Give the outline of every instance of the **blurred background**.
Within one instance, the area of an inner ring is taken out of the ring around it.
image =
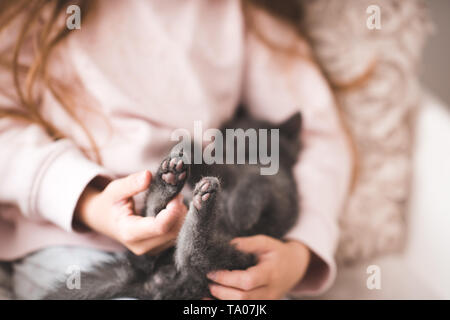
[[[318,58],[334,86],[348,124],[359,147],[360,178],[352,198],[341,218],[341,242],[338,252],[339,270],[335,284],[320,299],[450,299],[450,196],[450,4],[450,0],[294,0],[304,4],[308,11],[304,24]],[[366,7],[376,4],[381,7],[382,28],[379,32],[366,29]],[[376,265],[381,271],[381,287],[376,291],[367,286],[368,268]],[[8,270],[0,268],[0,298],[9,296],[10,287]],[[424,2],[428,7],[434,27],[434,33],[428,36],[428,23]],[[419,74],[414,58],[415,54],[420,55]],[[371,77],[359,76],[368,70],[374,71]],[[260,0],[269,6],[277,1]],[[409,123],[412,118],[417,119],[413,126]],[[362,85],[354,79],[362,80]],[[372,70],[373,61],[377,62]]]
[[[422,78],[423,84],[439,97],[448,107],[450,104],[450,20],[450,0],[427,0],[431,16],[435,25],[435,29],[434,33],[429,39],[424,52],[424,64],[422,72]]]

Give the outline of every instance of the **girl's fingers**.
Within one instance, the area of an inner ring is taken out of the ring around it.
[[[151,178],[151,174],[147,169],[145,171],[133,174],[123,178],[112,181],[107,187],[104,191],[110,196],[111,200],[115,202],[127,199],[139,193],[145,191],[149,187]]]
[[[155,217],[143,217],[135,215],[126,215],[120,222],[122,230],[122,241],[131,246],[135,246],[144,247],[148,250],[160,245],[175,237],[184,220],[187,208],[178,200],[173,199],[169,204],[166,209],[164,209]]]
[[[155,217],[144,217],[132,215],[128,215],[123,218],[117,221],[118,227],[118,235],[121,242],[126,243],[133,243],[145,239],[156,236],[155,223]]]
[[[209,279],[221,285],[247,291],[255,289],[269,284],[269,272],[268,267],[265,263],[251,267],[246,270],[237,270],[229,271],[223,270],[210,273],[207,275]]]
[[[176,220],[178,213],[174,211],[165,211],[165,208],[160,214],[163,218],[158,219],[154,217],[145,217],[130,215],[120,221],[121,225],[119,234],[124,242],[129,243],[133,243],[147,240],[149,239],[163,236],[169,232],[171,228],[176,223],[172,220]]]
[[[149,239],[136,243],[135,243],[128,248],[137,255],[141,255],[146,253],[157,254],[175,245],[176,238],[176,234],[169,234],[162,236]]]
[[[187,211],[186,207],[182,203],[179,199],[180,198],[176,198],[169,202],[166,208],[161,211],[155,218],[155,226],[157,233],[162,234],[166,233],[170,231],[176,227],[179,223],[183,221]]]
[[[210,284],[209,287],[211,295],[221,300],[258,300],[268,296],[267,291],[267,287],[261,287],[254,290],[249,291],[245,291],[233,288],[218,285],[214,284]]]

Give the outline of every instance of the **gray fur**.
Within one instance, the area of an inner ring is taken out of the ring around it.
[[[254,255],[238,251],[228,242],[235,237],[262,234],[280,238],[294,225],[299,212],[296,185],[291,172],[300,150],[299,134],[301,123],[301,118],[299,112],[278,126],[251,118],[241,110],[231,122],[225,124],[224,128],[260,129],[280,128],[280,168],[278,174],[270,176],[261,175],[257,165],[186,165],[186,155],[181,153],[170,156],[163,160],[158,171],[154,176],[147,195],[144,215],[155,216],[180,192],[186,182],[195,187],[186,218],[177,238],[176,247],[167,250],[157,256],[136,256],[130,252],[122,259],[117,259],[111,262],[99,264],[94,271],[82,275],[82,290],[68,290],[63,282],[52,292],[47,295],[46,299],[108,299],[120,297],[134,297],[142,299],[199,299],[210,296],[206,274],[211,271],[225,269],[230,270],[245,269],[258,263]],[[180,159],[184,159],[183,164],[178,166]]]

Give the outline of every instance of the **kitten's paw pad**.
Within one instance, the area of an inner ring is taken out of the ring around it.
[[[166,159],[161,163],[160,170],[161,179],[166,183],[173,186],[184,183],[187,177],[188,167],[184,159],[182,154],[175,156],[171,156]]]
[[[204,204],[208,202],[208,200],[212,199],[220,187],[220,183],[218,179],[214,177],[205,177],[199,182],[197,184],[194,191],[193,204],[197,210],[201,210]]]

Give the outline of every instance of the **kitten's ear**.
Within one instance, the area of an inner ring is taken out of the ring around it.
[[[302,117],[300,112],[296,112],[286,120],[280,124],[279,129],[280,129],[280,133],[284,135],[289,138],[297,138],[299,135],[301,130],[302,124]]]
[[[245,106],[241,104],[242,105],[239,105],[235,113],[234,117],[235,119],[248,118],[250,117],[247,110],[246,110]]]

